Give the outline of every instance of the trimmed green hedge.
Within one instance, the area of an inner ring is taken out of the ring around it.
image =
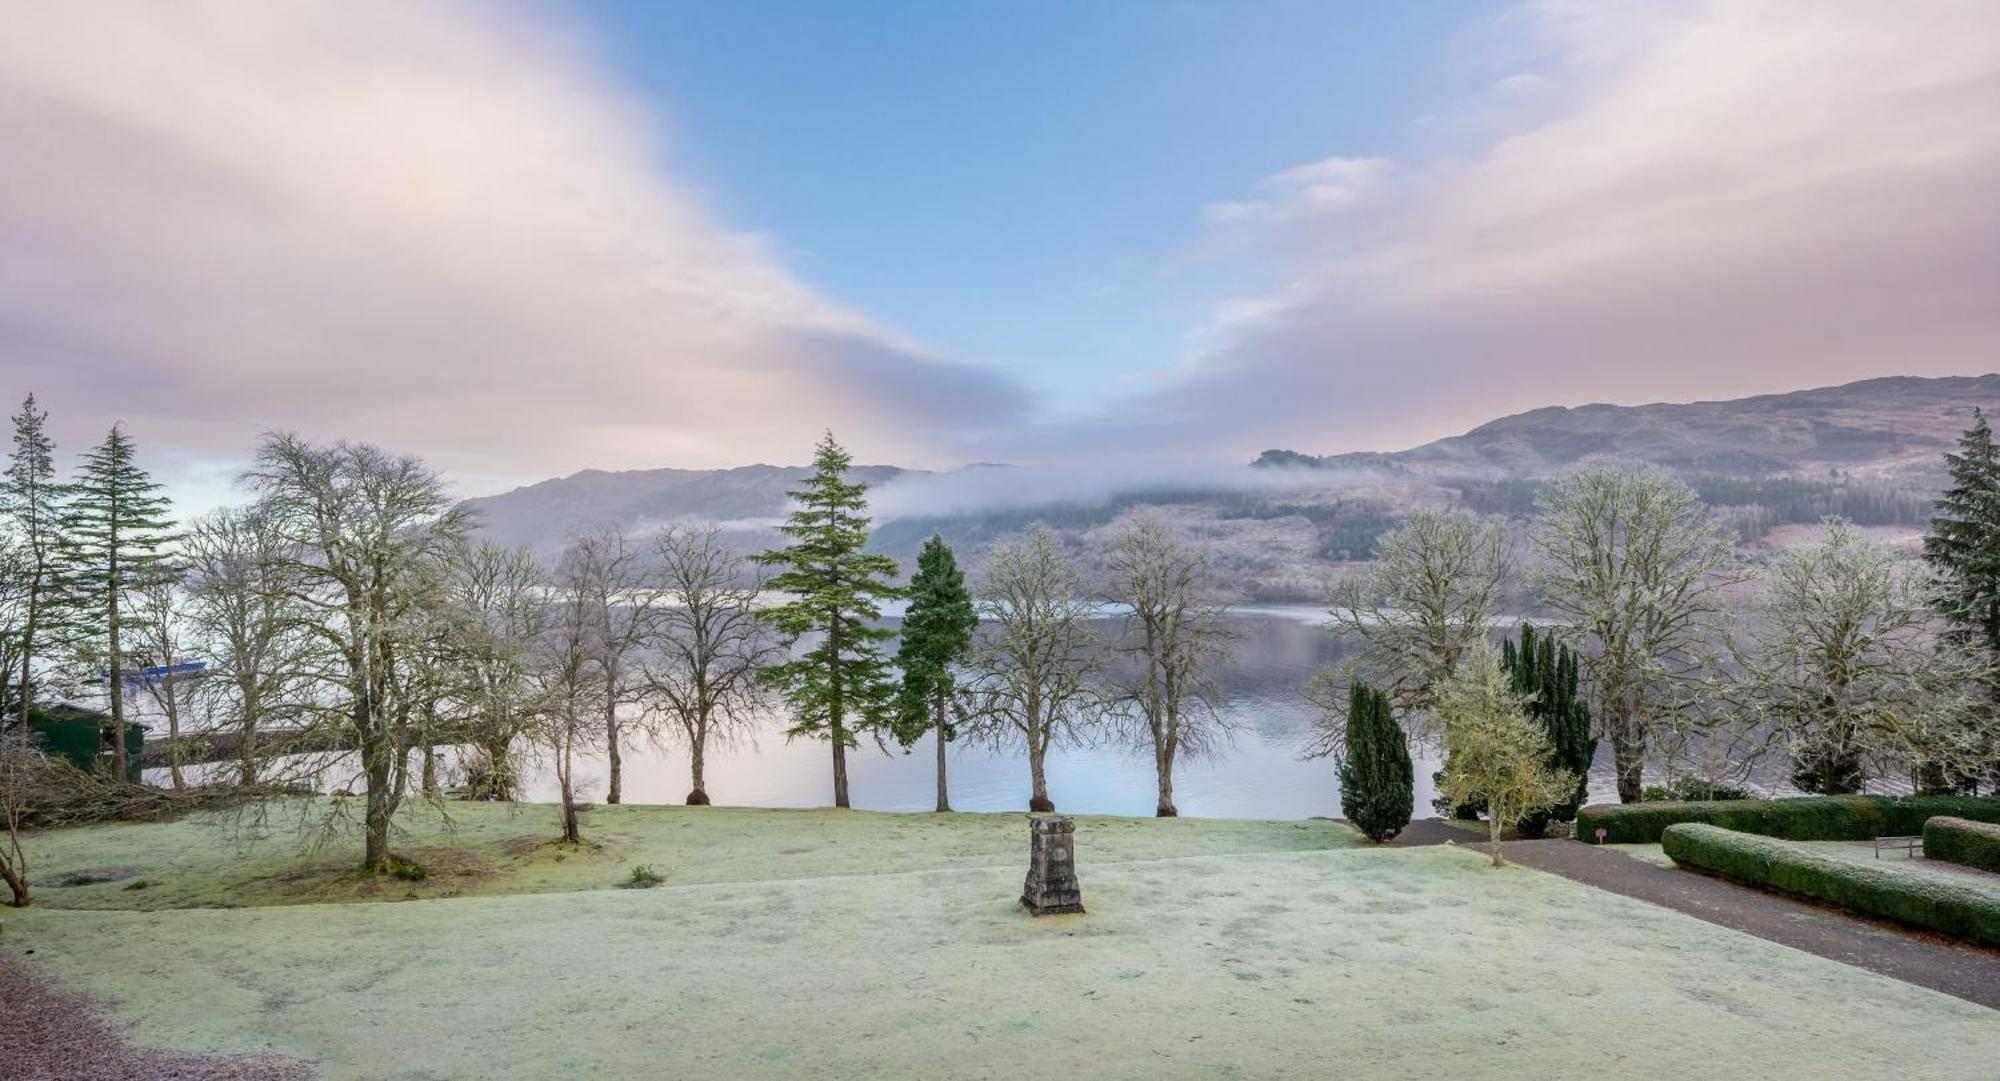
[[[1698,823],[1678,823],[1664,830],[1662,848],[1678,864],[1747,884],[1994,946],[2000,946],[2000,888],[1966,876],[1963,882],[1918,870],[1901,863],[1876,864],[1815,852],[1799,844]]]
[[[1597,827],[1607,829],[1606,843],[1658,843],[1668,825],[1691,822],[1707,823],[1742,832],[1798,840],[1866,840],[1884,836],[1918,835],[1927,819],[1941,815],[1983,822],[2000,822],[2000,797],[1929,796],[1921,797],[1860,796],[1827,796],[1777,799],[1593,805],[1580,809],[1576,822],[1576,837],[1594,842]]]
[[[2000,825],[1946,816],[1937,816],[1926,821],[1922,832],[1924,857],[2000,873]]]

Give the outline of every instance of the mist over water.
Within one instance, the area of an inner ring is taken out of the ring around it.
[[[1265,819],[1340,817],[1338,767],[1331,759],[1304,759],[1317,711],[1302,693],[1313,673],[1342,659],[1353,647],[1329,633],[1325,609],[1308,604],[1236,607],[1230,617],[1237,633],[1232,657],[1217,671],[1224,717],[1234,725],[1230,740],[1213,757],[1181,760],[1175,770],[1175,804],[1183,816]],[[754,737],[709,750],[706,768],[707,791],[716,804],[769,807],[818,807],[832,805],[831,752],[826,742],[810,739],[785,740],[786,716],[774,709]],[[1108,736],[1093,745],[1053,748],[1046,763],[1051,797],[1063,812],[1151,816],[1157,801],[1150,750]],[[886,754],[867,738],[848,755],[852,806],[881,811],[932,811],[935,806],[935,744],[928,735],[906,752],[891,742]],[[961,739],[948,752],[950,804],[959,811],[1026,811],[1030,787],[1026,754],[1017,744],[1000,748]],[[682,804],[691,786],[687,751],[676,743],[656,744],[630,727],[623,762],[623,802],[635,804]],[[553,804],[560,796],[544,750],[522,746],[523,801]],[[579,798],[594,803],[604,799],[609,768],[600,749],[578,755]],[[1416,770],[1415,818],[1433,816],[1435,750],[1412,744]],[[1591,799],[1616,800],[1609,748],[1605,743],[1591,772]],[[366,784],[350,763],[326,771],[321,786],[359,792]],[[195,782],[233,765],[215,763],[187,767]],[[460,758],[455,749],[440,749],[448,784]],[[1116,635],[1119,620],[1110,615],[1097,621],[1103,635]],[[149,782],[167,784],[165,769],[148,769]]]
[[[1323,626],[1324,610],[1309,606],[1275,606],[1237,613],[1235,655],[1219,673],[1224,715],[1236,725],[1232,742],[1211,759],[1180,762],[1175,770],[1175,803],[1185,816],[1288,819],[1340,815],[1337,770],[1331,759],[1302,760],[1315,712],[1301,692],[1311,674],[1342,656],[1343,648]],[[706,790],[720,804],[790,807],[826,806],[832,803],[830,750],[822,740],[784,740],[784,721],[774,714],[752,744],[709,752]],[[1151,815],[1156,804],[1156,787],[1150,752],[1108,741],[1097,747],[1052,749],[1047,765],[1051,796],[1059,810],[1073,813]],[[906,754],[893,744],[886,756],[868,740],[848,754],[853,806],[888,811],[929,811],[935,807],[935,745],[928,736]],[[949,787],[953,809],[968,811],[1025,810],[1030,786],[1025,752],[1017,747],[995,749],[961,740],[949,752]],[[623,800],[633,803],[681,803],[690,788],[686,750],[641,746],[623,756]],[[527,799],[555,800],[554,780],[546,769],[534,768],[528,781]],[[1428,815],[1433,763],[1419,755],[1417,816]],[[601,754],[578,771],[588,778],[589,799],[602,799],[606,769]],[[1115,632],[1116,620],[1103,620],[1105,633]]]

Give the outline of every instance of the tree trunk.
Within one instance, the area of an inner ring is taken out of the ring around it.
[[[171,787],[177,791],[185,789],[182,764],[184,754],[180,739],[180,729],[178,721],[178,703],[174,676],[168,674],[162,676],[166,693],[163,705],[168,724],[169,745],[168,750]],[[173,662],[169,656],[163,663],[171,668]]]
[[[260,707],[258,697],[254,691],[246,691],[243,696],[243,721],[239,752],[241,783],[246,787],[254,784],[257,778],[256,753],[257,716]]]
[[[120,628],[120,616],[116,583],[118,570],[114,558],[110,570],[107,610],[107,665],[109,676],[109,699],[113,733],[113,776],[122,782],[126,779],[127,750],[123,703]]]
[[[1489,844],[1492,860],[1492,865],[1497,868],[1505,865],[1501,850],[1501,837],[1503,830],[1503,824],[1500,815],[1491,809],[1489,802]]]
[[[574,729],[572,720],[572,727],[564,736],[559,754],[558,768],[561,803],[563,842],[580,843],[580,828],[573,786],[573,735]]]
[[[389,792],[391,763],[388,756],[381,747],[363,748],[367,760],[366,771],[368,786],[366,797],[364,869],[371,871],[386,870],[389,864],[389,834],[392,815]]]
[[[29,886],[24,874],[16,870],[11,861],[0,859],[0,880],[4,880],[11,893],[11,907],[28,908],[31,900]]]
[[[844,729],[837,721],[832,729],[833,739],[832,749],[835,801],[835,808],[850,808],[846,756],[844,742]]]
[[[1642,800],[1645,751],[1645,736],[1628,717],[1619,717],[1612,728],[1612,737],[1618,794],[1622,803],[1636,803]]]
[[[41,578],[39,570],[30,585],[25,623],[21,632],[20,645],[22,653],[17,702],[20,717],[23,724],[27,722],[32,703],[32,662],[34,641],[37,633],[41,590]]]
[[[1032,791],[1029,807],[1032,812],[1054,812],[1055,806],[1048,796],[1044,768],[1044,750],[1035,748],[1031,742],[1030,749],[1030,760]]]
[[[710,804],[709,796],[705,791],[705,727],[701,736],[690,740],[691,753],[690,766],[692,787],[686,801],[688,806],[706,806]]]
[[[1174,754],[1171,742],[1166,740],[1156,740],[1156,770],[1158,789],[1156,812],[1156,817],[1177,817],[1178,813],[1173,801],[1172,774]]]
[[[421,771],[421,786],[427,798],[437,798],[439,794],[439,787],[436,763],[436,749],[427,736],[423,751],[423,757]]]
[[[621,759],[619,730],[616,712],[617,698],[613,681],[607,676],[606,692],[607,696],[605,716],[607,739],[609,779],[607,789],[606,803],[613,805],[621,803]]]
[[[937,792],[936,811],[940,813],[951,812],[948,796],[947,783],[947,756],[946,749],[947,739],[946,706],[945,697],[940,694],[935,701],[936,775],[936,788]]]

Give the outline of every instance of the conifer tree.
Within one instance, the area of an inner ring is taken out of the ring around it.
[[[950,812],[947,781],[946,746],[957,735],[949,717],[956,686],[954,668],[966,659],[978,617],[953,550],[935,533],[923,546],[908,591],[909,605],[904,616],[897,660],[902,676],[896,699],[895,736],[906,749],[929,730],[936,738],[937,812]]]
[[[1587,774],[1596,753],[1597,740],[1591,733],[1591,715],[1587,704],[1578,697],[1578,668],[1573,650],[1529,624],[1523,624],[1518,645],[1514,640],[1503,641],[1501,666],[1509,674],[1514,691],[1523,699],[1528,716],[1543,727],[1550,744],[1550,767],[1578,778],[1576,788],[1568,800],[1528,814],[1519,826],[1523,835],[1531,838],[1544,836],[1550,821],[1572,821],[1587,797]]]
[[[1973,425],[1961,435],[1958,451],[1945,456],[1952,483],[1938,500],[1924,542],[1924,558],[1942,573],[1938,607],[1960,646],[1976,654],[1990,674],[2000,667],[2000,450],[1983,412],[1975,408]],[[1929,792],[1977,787],[1977,777],[1951,777],[1932,767],[1928,776],[1917,777],[1918,787]]]
[[[19,670],[0,674],[0,679],[15,683],[12,705],[24,719],[33,705],[36,650],[62,631],[64,612],[61,605],[63,486],[57,483],[53,457],[54,446],[45,429],[47,411],[38,409],[34,394],[28,394],[19,413],[13,417],[13,446],[4,481],[0,483],[0,510],[11,523],[17,544],[21,622],[13,656],[19,662]]]
[[[1358,681],[1351,684],[1344,750],[1339,761],[1342,815],[1372,841],[1380,842],[1396,836],[1411,820],[1414,798],[1413,765],[1404,731],[1394,717],[1386,694]]]
[[[895,596],[893,559],[864,551],[870,525],[865,499],[866,485],[845,479],[852,459],[827,432],[816,449],[813,474],[790,495],[797,506],[780,530],[791,543],[755,556],[756,562],[779,569],[765,585],[792,598],[760,614],[776,628],[788,649],[810,634],[811,648],[787,661],[760,670],[760,682],[784,695],[795,716],[787,737],[807,736],[826,739],[832,747],[835,806],[849,807],[846,749],[857,745],[857,732],[866,731],[878,738],[892,725],[894,687],[881,646],[894,633],[876,625],[882,600]]]
[[[1952,485],[1939,497],[1924,543],[1924,558],[1949,575],[1953,586],[1944,602],[1944,614],[1968,636],[1991,649],[2000,649],[2000,449],[1996,447],[1991,427],[1981,411],[1975,409],[1973,425],[1962,434],[1958,452],[1945,455]]]
[[[65,521],[66,543],[72,560],[65,576],[79,606],[79,632],[92,641],[93,651],[101,658],[108,680],[113,742],[113,775],[122,778],[126,772],[124,701],[123,601],[127,593],[154,584],[168,574],[166,545],[171,541],[168,500],[160,493],[162,487],[137,465],[135,447],[119,426],[113,425],[104,442],[86,454],[76,480]]]

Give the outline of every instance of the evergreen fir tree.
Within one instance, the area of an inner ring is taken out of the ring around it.
[[[1578,697],[1578,667],[1575,652],[1528,624],[1523,624],[1518,645],[1513,639],[1502,642],[1501,667],[1510,677],[1512,689],[1526,701],[1526,713],[1547,733],[1552,768],[1577,778],[1576,788],[1568,800],[1525,816],[1520,825],[1523,836],[1543,837],[1550,821],[1572,821],[1587,797],[1587,776],[1598,742],[1591,732],[1591,717],[1587,704]]]
[[[19,669],[0,673],[0,680],[10,685],[7,711],[24,718],[33,707],[35,658],[65,633],[67,614],[62,604],[63,546],[61,542],[65,489],[56,480],[53,442],[46,432],[47,411],[38,409],[34,394],[28,394],[19,413],[13,417],[13,445],[4,481],[0,483],[0,512],[11,523],[18,545],[22,621],[10,656],[18,661]]]
[[[929,730],[936,738],[937,812],[949,812],[945,747],[956,735],[949,717],[955,686],[953,668],[966,657],[979,619],[952,549],[935,533],[922,547],[908,591],[909,605],[904,616],[897,660],[902,676],[896,699],[895,736],[906,749]]]
[[[1950,576],[1954,587],[1945,603],[1945,615],[1973,639],[1990,648],[2000,648],[2000,452],[1984,414],[1975,409],[1973,426],[1962,434],[1958,452],[1945,455],[1952,483],[1939,498],[1924,542],[1924,558]]]
[[[1411,820],[1414,800],[1413,765],[1404,733],[1394,717],[1388,699],[1382,692],[1357,681],[1351,686],[1344,752],[1339,765],[1342,815],[1372,841],[1379,842],[1396,836]]]
[[[894,687],[881,646],[893,633],[876,625],[882,600],[899,594],[890,580],[897,570],[893,559],[864,551],[871,523],[865,512],[866,485],[845,479],[852,460],[828,432],[818,446],[812,475],[790,495],[797,505],[780,531],[790,538],[788,545],[755,556],[758,563],[781,568],[766,584],[792,600],[759,613],[777,629],[788,648],[811,634],[812,648],[790,660],[759,671],[760,682],[785,696],[795,720],[787,735],[827,739],[832,746],[835,806],[849,807],[846,748],[857,745],[856,732],[867,731],[878,738],[892,726]]]
[[[1924,541],[1924,557],[1944,575],[1948,584],[1939,607],[1960,647],[1982,653],[1989,670],[2000,669],[2000,451],[1984,413],[1975,408],[1973,425],[1962,434],[1957,452],[1945,455],[1951,483],[1938,499]],[[1917,784],[1920,791],[1976,790],[1979,777],[1949,776],[1941,767],[1919,763]]]
[[[158,582],[168,573],[166,546],[172,541],[169,502],[160,492],[160,486],[137,464],[134,444],[115,424],[103,443],[86,454],[76,480],[64,525],[70,564],[64,578],[78,605],[78,632],[90,640],[90,653],[100,659],[109,682],[114,777],[126,776],[125,716],[123,694],[122,602],[128,592]]]

